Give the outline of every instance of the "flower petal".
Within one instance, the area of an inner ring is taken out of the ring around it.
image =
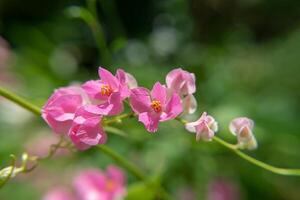
[[[139,87],[131,90],[130,99],[130,103],[131,107],[135,113],[141,113],[150,111],[151,98],[150,97],[149,90],[148,90],[145,88]]]
[[[184,111],[188,113],[188,114],[192,114],[196,111],[197,107],[197,102],[195,98],[191,93],[190,95],[188,95],[183,99],[183,103]]]
[[[98,71],[100,79],[106,84],[107,84],[115,90],[118,89],[119,83],[118,79],[110,72],[107,70],[101,67],[100,66]]]
[[[156,132],[158,130],[159,118],[158,116],[152,115],[149,113],[145,112],[140,114],[139,115],[139,121],[143,123],[144,124],[146,129],[148,130],[146,131],[152,132]]]
[[[181,112],[182,114],[183,108],[181,102],[181,100],[179,96],[175,93],[174,93],[170,100],[168,102],[166,106],[166,108],[164,112],[165,115],[162,115],[160,121],[165,121],[176,118]]]
[[[158,100],[160,101],[162,105],[166,104],[167,95],[167,91],[166,87],[162,85],[158,82],[156,82],[153,87],[151,91],[151,94],[152,100]]]

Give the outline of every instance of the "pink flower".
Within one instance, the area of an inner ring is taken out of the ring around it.
[[[92,113],[89,112],[85,110],[85,106],[83,106],[75,113],[75,117],[72,125],[70,129],[68,134],[71,140],[76,146],[79,150],[84,150],[92,146],[105,143],[106,141],[106,134],[102,128],[101,122],[102,118],[102,116]]]
[[[182,98],[184,110],[190,114],[195,112],[197,107],[197,103],[195,97],[191,94],[195,93],[196,89],[195,80],[195,75],[179,68],[173,70],[167,74],[166,79],[167,88],[169,89],[171,93],[175,92]]]
[[[241,197],[239,189],[237,186],[237,185],[230,181],[222,178],[216,178],[215,180],[211,181],[211,182],[208,187],[207,200],[237,200],[241,199]]]
[[[254,122],[250,119],[245,117],[240,117],[232,120],[229,126],[229,129],[232,134],[236,136],[237,136],[239,148],[252,150],[253,149],[257,148],[257,142],[254,135],[252,131],[254,126]]]
[[[165,121],[173,119],[179,115],[182,111],[182,107],[180,97],[174,92],[168,99],[167,92],[167,88],[158,82],[152,88],[151,92],[145,88],[140,87],[131,90],[130,101],[131,106],[133,111],[139,115],[139,121],[143,123],[149,132],[157,132],[159,122]]]
[[[137,82],[133,75],[132,75],[129,73],[122,71],[124,70],[118,69],[120,70],[117,70],[116,76],[119,81],[120,81],[121,85],[125,85],[125,91],[126,89],[126,84],[129,89],[131,89],[136,88],[137,86]]]
[[[204,112],[198,120],[194,122],[187,123],[185,126],[188,131],[197,133],[196,134],[196,139],[197,141],[201,139],[205,140],[206,141],[210,141],[213,137],[215,133],[218,129],[218,127],[217,123],[213,117]]]
[[[116,167],[110,165],[107,169],[106,174],[96,169],[87,170],[82,172],[75,178],[74,185],[76,191],[77,191],[78,195],[81,200],[112,200],[123,199],[126,194],[125,181],[126,183],[125,177],[122,171]]]
[[[10,46],[6,40],[0,36],[0,70],[1,74],[3,73],[2,70],[3,69],[9,64],[8,62],[10,59],[12,55],[11,55],[12,53],[10,49]]]
[[[87,81],[82,87],[88,95],[92,100],[92,103],[97,105],[91,105],[87,107],[87,110],[94,113],[104,115],[117,115],[123,111],[123,103],[122,101],[130,95],[129,85],[135,84],[133,76],[126,73],[122,70],[118,68],[116,76],[113,75],[108,71],[100,66],[99,71],[100,80],[95,80]]]
[[[42,199],[45,200],[75,200],[75,199],[68,190],[67,190],[63,188],[57,188],[52,190],[47,193],[46,194]]]
[[[56,133],[63,134],[67,134],[69,129],[71,126],[76,112],[78,108],[85,104],[87,100],[85,97],[83,92],[80,87],[71,86],[69,87],[61,88],[55,91],[45,104],[42,109],[42,117],[47,123]]]

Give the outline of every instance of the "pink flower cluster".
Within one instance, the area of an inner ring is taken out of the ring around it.
[[[84,150],[92,146],[105,143],[107,138],[102,125],[102,119],[107,116],[119,115],[123,110],[123,102],[129,100],[132,111],[138,116],[139,122],[143,123],[148,132],[157,132],[159,123],[174,119],[184,112],[190,114],[195,112],[197,107],[197,102],[193,95],[196,90],[195,75],[180,68],[173,70],[166,75],[166,84],[156,82],[150,91],[143,87],[138,87],[136,79],[130,74],[121,69],[117,70],[116,75],[101,67],[99,69],[99,80],[90,80],[80,86],[73,86],[57,89],[49,99],[42,109],[42,116],[47,123],[56,133],[68,136],[78,149]],[[198,120],[194,122],[186,123],[186,130],[196,133],[196,139],[210,141],[214,136],[218,129],[217,123],[213,117],[204,112]],[[251,131],[253,125],[249,122],[239,122],[238,120],[233,122],[230,129],[238,138],[240,148],[246,148],[250,149],[257,144]]]
[[[123,172],[118,168],[114,166],[108,166],[106,172],[103,172],[97,169],[84,170],[75,177],[73,184],[74,189],[74,193],[62,187],[59,187],[49,191],[44,197],[43,200],[104,200],[115,200],[124,199],[126,192],[126,179]]]
[[[117,70],[116,75],[101,67],[99,69],[99,80],[90,80],[80,86],[72,86],[58,89],[52,95],[42,109],[42,116],[55,133],[62,134],[68,136],[78,149],[84,150],[91,146],[105,143],[107,138],[102,126],[102,120],[104,116],[112,116],[120,114],[123,110],[123,102],[128,98],[132,109],[138,116],[139,121],[143,123],[149,132],[157,132],[159,122],[170,120],[175,118],[182,113],[184,108],[190,113],[194,112],[196,107],[196,102],[193,94],[195,91],[195,78],[193,74],[181,69],[176,69],[170,72],[166,78],[166,85],[156,82],[151,91],[142,87],[137,87],[137,83],[134,77],[121,69]]]

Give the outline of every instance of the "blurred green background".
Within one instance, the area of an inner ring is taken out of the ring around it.
[[[0,0],[0,84],[41,106],[56,88],[74,83],[97,78],[97,68],[101,65],[114,72],[120,67],[133,74],[137,79],[140,86],[151,87],[157,80],[163,82],[167,73],[178,66],[196,74],[198,111],[187,119],[195,120],[203,111],[207,111],[216,118],[220,126],[219,136],[235,143],[235,138],[228,133],[228,124],[233,117],[248,116],[256,121],[255,132],[259,146],[257,150],[248,154],[274,165],[285,167],[300,167],[300,33],[300,1],[296,0],[162,0],[127,1],[119,0],[50,0],[38,1]],[[176,199],[190,200],[195,199],[222,200],[247,199],[300,199],[300,179],[296,177],[286,177],[273,174],[248,163],[217,144],[202,142],[196,143],[193,135],[188,133],[175,121],[161,124],[157,134],[148,134],[141,125],[134,120],[125,120],[122,125],[116,125],[130,136],[126,139],[110,134],[108,145],[149,172],[154,179],[158,177]],[[8,183],[0,192],[0,200],[41,199],[42,195],[53,186],[70,184],[73,173],[86,167],[104,168],[113,161],[95,149],[85,152],[54,158],[44,163],[34,172],[19,177]],[[51,132],[44,122],[26,111],[0,98],[0,150],[1,166],[9,164],[9,153],[19,154],[29,148],[39,150],[39,138],[52,136]],[[152,192],[143,189],[129,173],[128,175],[129,190],[134,192],[132,199],[144,199]]]

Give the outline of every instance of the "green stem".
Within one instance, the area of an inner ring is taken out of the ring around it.
[[[106,40],[103,28],[99,20],[99,16],[97,10],[97,1],[95,0],[87,0],[87,3],[88,9],[90,12],[92,16],[88,22],[87,20],[87,23],[90,27],[92,31],[98,47],[102,55],[99,55],[102,57],[103,61],[105,64],[109,64],[111,60],[111,57],[110,52],[108,46],[107,48]]]
[[[215,137],[214,135],[213,140],[225,147],[231,150],[236,154],[247,161],[257,166],[274,173],[282,175],[299,176],[300,176],[300,169],[293,169],[281,168],[273,166],[269,164],[265,163],[250,156],[246,154],[239,150],[238,149],[237,145],[234,145],[227,142],[216,136]],[[189,122],[187,120],[177,117],[176,120],[180,122],[184,125]]]
[[[137,178],[140,180],[145,181],[146,179],[146,177],[141,170],[126,159],[114,151],[110,148],[105,145],[98,145],[97,148],[98,148],[104,153],[109,156],[119,164],[129,171],[131,173]]]
[[[4,88],[0,86],[0,96],[2,96],[15,103],[28,110],[37,115],[41,115],[41,109],[38,107],[29,102],[22,98],[18,96]]]
[[[114,123],[118,123],[122,121],[122,119],[134,117],[135,115],[135,113],[124,113],[126,114],[122,114],[111,119],[108,119],[103,122],[104,127],[106,125],[108,125]]]
[[[94,4],[97,3],[93,0],[88,2],[90,4],[89,7],[94,7],[90,10],[86,8],[75,6],[71,6],[71,7],[67,9],[67,14],[72,17],[74,18],[78,18],[84,21],[89,27],[90,28],[94,38],[97,46],[100,52],[100,56],[102,63],[107,64],[111,63],[111,57],[110,52],[107,46],[105,36],[102,25],[98,22],[97,16],[95,16],[96,8]]]
[[[293,169],[281,168],[273,166],[269,164],[265,163],[250,156],[237,149],[236,149],[235,145],[233,145],[215,136],[214,135],[213,140],[225,147],[231,150],[239,156],[249,162],[264,169],[274,173],[282,175],[295,176],[300,176],[300,169]]]

